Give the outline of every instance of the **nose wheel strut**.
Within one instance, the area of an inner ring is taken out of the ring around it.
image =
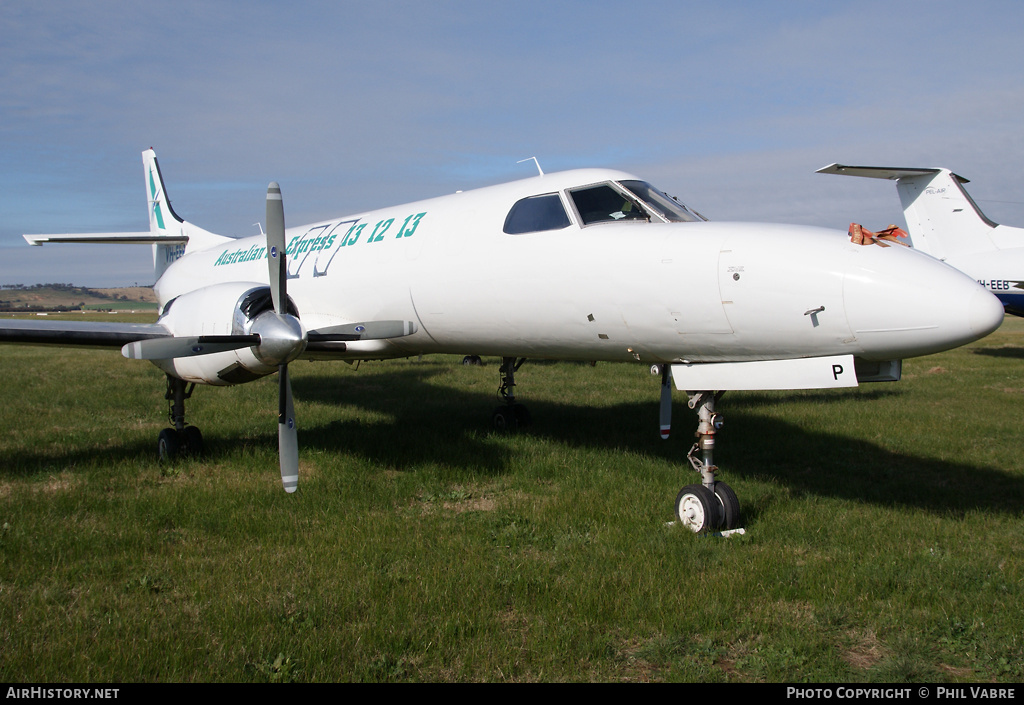
[[[492,426],[499,431],[513,431],[524,428],[530,425],[531,418],[527,407],[516,401],[514,390],[515,385],[514,376],[515,372],[526,362],[526,358],[503,357],[501,366],[499,370],[500,382],[498,393],[504,403],[492,412]]]
[[[738,498],[730,486],[714,478],[718,467],[714,464],[715,433],[723,426],[723,417],[715,411],[715,403],[725,392],[700,391],[689,393],[688,407],[697,410],[699,422],[695,442],[686,456],[689,462],[701,477],[701,483],[688,485],[682,488],[676,498],[676,514],[681,524],[696,533],[720,529],[731,530],[739,527],[740,511]]]

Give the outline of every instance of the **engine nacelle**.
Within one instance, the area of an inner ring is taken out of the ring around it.
[[[158,321],[174,335],[180,337],[211,335],[245,335],[256,333],[264,335],[267,329],[279,329],[281,325],[274,312],[270,289],[267,285],[253,282],[232,282],[210,286],[189,292],[173,299],[166,305]],[[277,372],[282,360],[268,340],[267,350],[254,347],[195,356],[152,361],[162,370],[186,381],[221,386],[244,383]],[[303,338],[306,333],[297,319],[298,313],[290,298],[287,303],[288,312],[295,316],[293,334]]]

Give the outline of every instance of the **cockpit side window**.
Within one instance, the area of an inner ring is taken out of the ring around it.
[[[647,182],[636,180],[621,181],[621,184],[642,200],[666,220],[670,222],[697,222],[705,219],[701,216],[665,193],[657,189]]]
[[[623,220],[637,220],[650,221],[649,216],[638,201],[633,200],[623,192],[615,188],[610,184],[600,184],[592,186],[571,190],[570,194],[584,225]]]
[[[503,229],[506,234],[520,234],[561,229],[568,227],[571,223],[558,194],[547,194],[525,198],[515,203],[509,212]]]

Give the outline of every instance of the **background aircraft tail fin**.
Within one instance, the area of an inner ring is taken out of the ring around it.
[[[817,171],[823,173],[895,180],[913,247],[940,259],[961,254],[999,250],[992,237],[997,224],[988,219],[961,185],[969,181],[943,168],[898,168],[849,166],[832,164]]]

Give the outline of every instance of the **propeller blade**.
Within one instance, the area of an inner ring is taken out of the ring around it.
[[[285,313],[285,303],[287,299],[286,285],[287,273],[285,250],[285,227],[283,203],[280,185],[276,182],[271,182],[268,187],[266,204],[267,238],[267,245],[270,287],[275,311],[279,314]]]
[[[286,493],[296,492],[298,481],[298,444],[292,393],[286,362],[303,349],[306,341],[301,337],[295,338],[284,334],[283,339],[286,350],[276,355],[285,363],[279,365],[279,453],[282,483]],[[298,322],[287,313],[287,274],[284,209],[280,185],[276,182],[271,182],[268,187],[266,204],[267,242],[269,281],[277,322],[285,324],[290,320]],[[303,333],[299,324],[298,333]]]
[[[259,345],[261,341],[260,335],[216,335],[189,337],[174,337],[156,338],[137,341],[124,345],[121,350],[123,356],[130,359],[168,359],[203,355],[239,349]]]
[[[662,370],[661,396],[660,403],[660,434],[662,439],[666,440],[669,438],[671,425],[672,401],[671,366],[665,363]]]
[[[310,331],[308,335],[310,342],[326,342],[383,339],[401,337],[413,334],[419,329],[413,321],[393,320],[381,320],[333,326]]]
[[[287,369],[287,365],[280,365],[279,370],[279,451],[282,483],[285,491],[290,494],[296,491],[298,482],[298,447],[296,426],[291,387]]]

